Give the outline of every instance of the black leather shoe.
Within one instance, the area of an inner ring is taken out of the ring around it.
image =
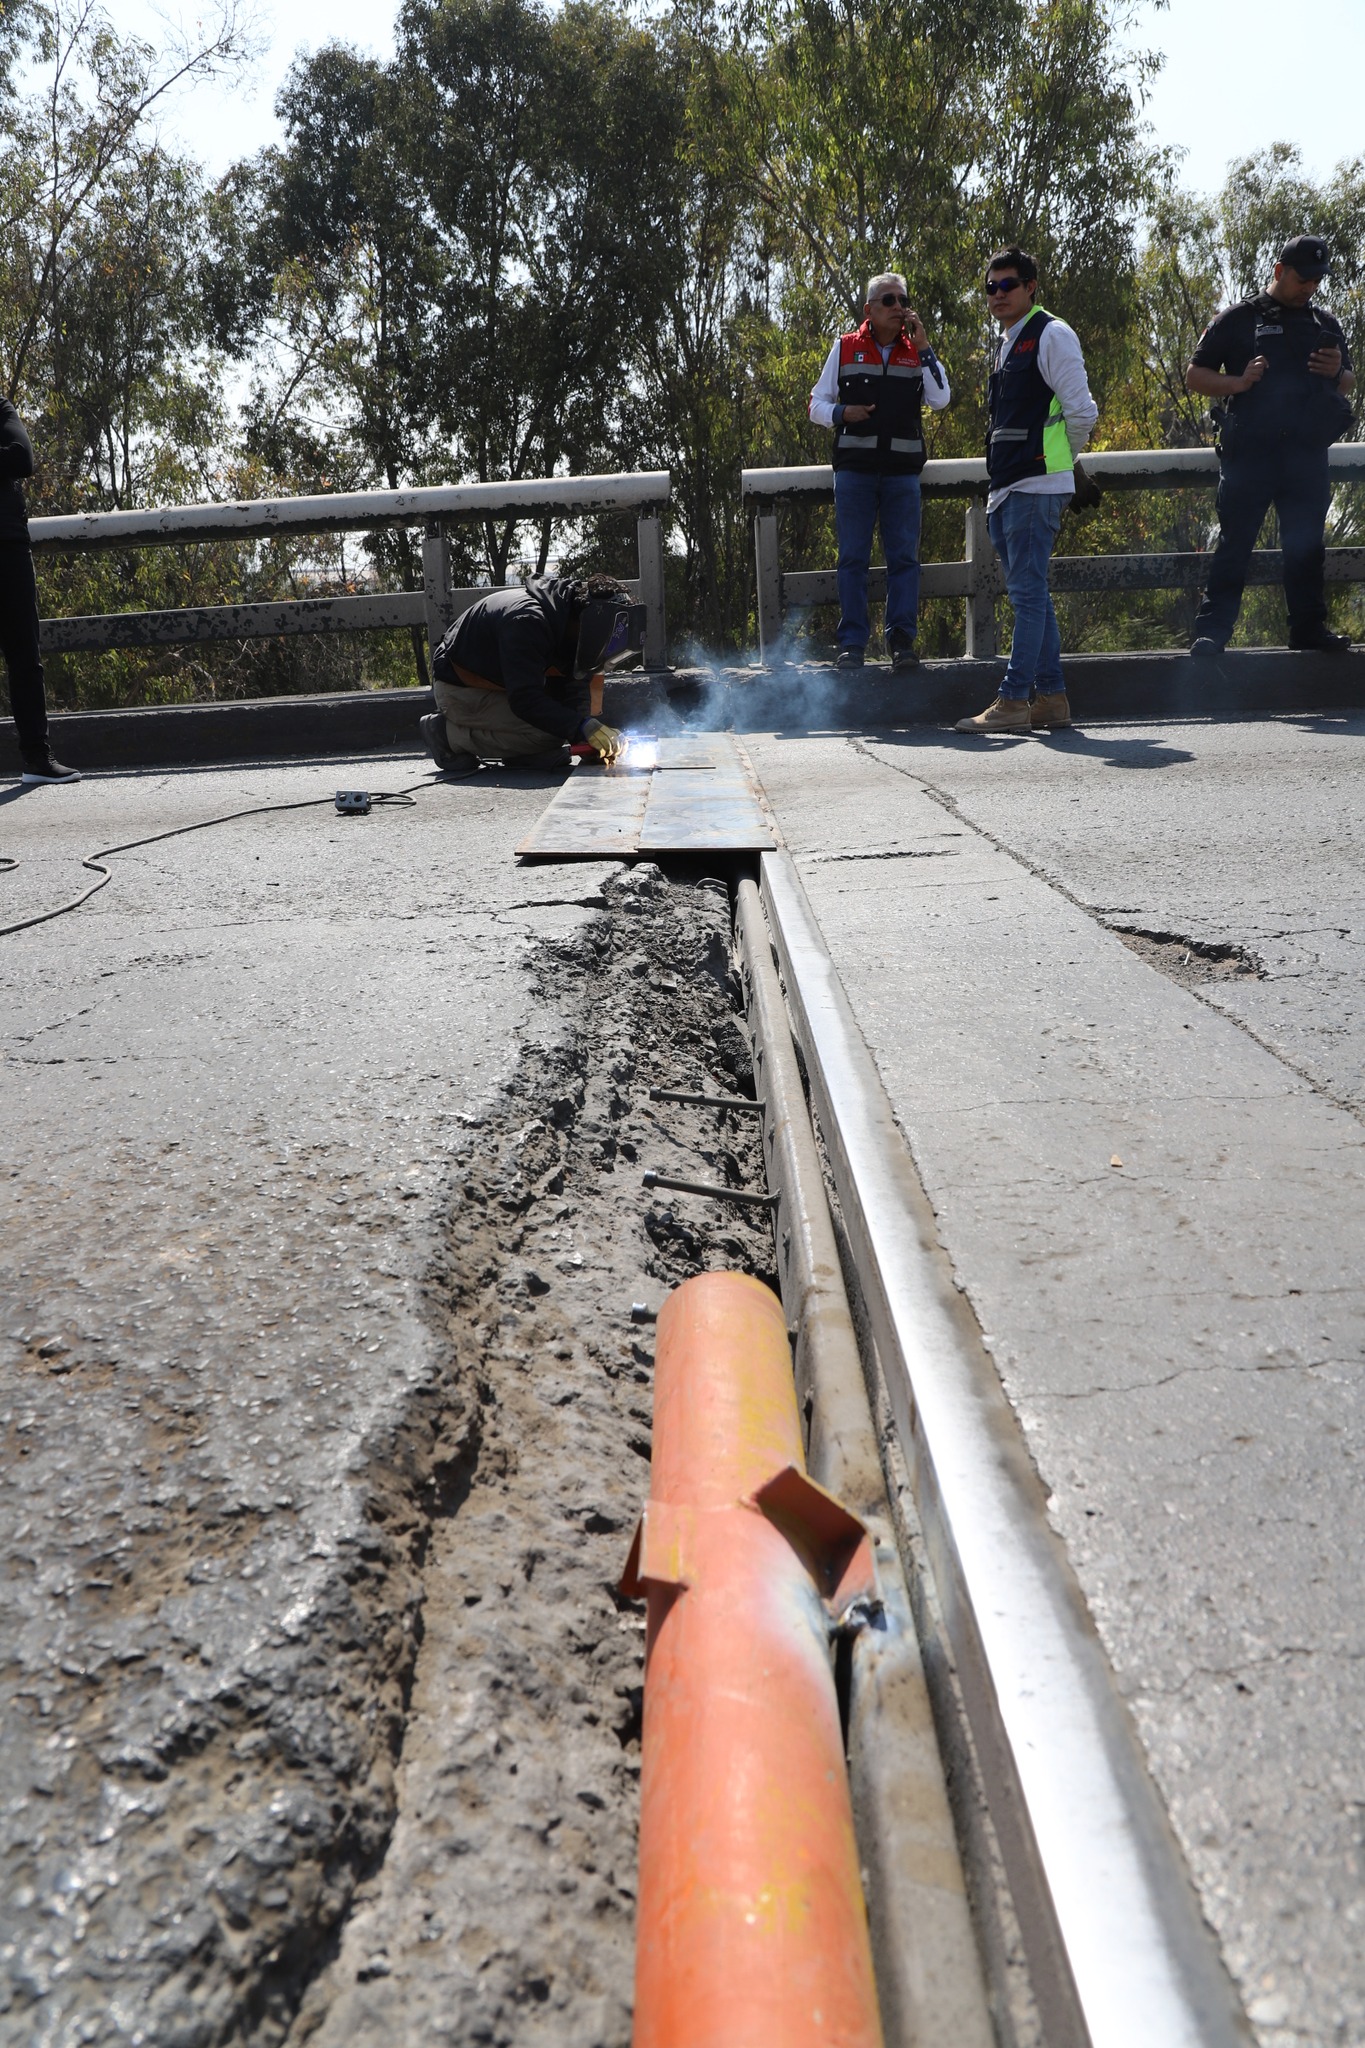
[[[25,783],[56,783],[73,782],[81,779],[81,771],[56,761],[48,751],[43,756],[23,757],[21,780]]]
[[[1325,628],[1317,632],[1302,638],[1290,636],[1289,645],[1291,651],[1311,651],[1327,653],[1344,653],[1350,651],[1352,643],[1349,636],[1334,633]]]
[[[1224,643],[1208,635],[1203,635],[1193,638],[1188,652],[1193,658],[1212,659],[1220,657],[1225,651]]]

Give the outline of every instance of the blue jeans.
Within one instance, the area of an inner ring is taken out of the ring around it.
[[[916,637],[920,578],[919,543],[921,520],[921,489],[918,475],[884,475],[841,468],[834,471],[835,516],[838,551],[837,584],[841,613],[837,637],[839,649],[864,649],[869,637],[867,586],[874,526],[879,522],[887,569],[886,638],[891,647],[912,645]]]
[[[989,533],[1004,572],[1006,588],[1015,616],[1008,667],[1000,686],[1001,696],[1027,699],[1033,690],[1049,693],[1064,691],[1059,630],[1049,588],[1049,567],[1066,499],[1060,495],[1012,491],[988,518]]]

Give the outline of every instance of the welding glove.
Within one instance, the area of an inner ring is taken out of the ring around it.
[[[597,753],[605,765],[612,765],[624,756],[627,743],[625,735],[620,731],[600,720],[591,717],[584,720],[582,728],[584,738]]]
[[[1094,511],[1101,502],[1102,488],[1099,482],[1089,474],[1076,462],[1074,466],[1074,493],[1067,508],[1078,515]]]

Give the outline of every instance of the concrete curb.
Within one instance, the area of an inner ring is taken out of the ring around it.
[[[985,707],[1005,670],[1005,661],[932,660],[912,675],[894,679],[884,661],[871,663],[861,672],[834,671],[826,665],[793,664],[781,670],[679,670],[665,680],[641,679],[635,682],[637,722],[650,699],[688,721],[760,731],[859,730],[888,725],[943,725]],[[1194,661],[1184,652],[1063,657],[1064,676],[1077,721],[1312,715],[1321,712],[1365,711],[1365,651],[1336,656],[1299,654],[1273,649],[1239,652],[1215,661]]]
[[[53,714],[52,743],[58,757],[90,770],[189,765],[419,750],[418,719],[434,707],[429,691],[408,689]],[[751,667],[684,668],[622,678],[607,686],[605,714],[612,722],[640,725],[677,723],[748,730],[858,730],[887,725],[945,724],[984,706],[1004,670],[1004,662],[931,661],[912,676],[894,679],[883,662],[849,674],[813,662],[767,671]],[[1365,650],[1334,657],[1273,650],[1242,651],[1208,663],[1169,653],[1065,656],[1063,665],[1075,713],[1080,720],[1219,718],[1365,711]],[[0,727],[0,778],[18,775],[20,763],[13,727]]]

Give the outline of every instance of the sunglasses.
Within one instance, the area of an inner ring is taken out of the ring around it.
[[[898,306],[904,308],[908,306],[908,298],[903,294],[883,293],[880,297],[878,302],[884,307]]]
[[[1001,278],[990,278],[985,281],[985,291],[988,296],[992,297],[998,294],[1012,292],[1020,286],[1021,280],[1016,276]]]

